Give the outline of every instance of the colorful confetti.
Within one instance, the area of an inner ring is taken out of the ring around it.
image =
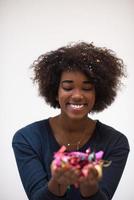
[[[61,168],[67,169],[71,167],[76,169],[80,171],[80,176],[87,176],[88,174],[88,165],[90,165],[94,166],[98,173],[98,177],[102,177],[102,170],[103,166],[106,167],[110,165],[111,163],[110,161],[106,161],[102,159],[103,157],[104,152],[102,151],[96,152],[91,152],[90,148],[87,149],[85,153],[77,151],[71,152],[67,152],[65,146],[63,146],[55,153],[54,154],[54,163],[56,167]]]

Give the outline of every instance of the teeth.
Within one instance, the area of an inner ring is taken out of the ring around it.
[[[75,109],[79,109],[83,107],[85,105],[79,105],[71,104],[71,108],[72,107]]]

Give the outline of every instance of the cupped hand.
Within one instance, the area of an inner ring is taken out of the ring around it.
[[[78,182],[80,173],[79,170],[76,169],[69,166],[67,167],[57,167],[53,161],[51,167],[52,175],[53,179],[57,181],[60,185],[61,184],[69,186],[68,185],[76,184]]]
[[[96,193],[98,190],[98,183],[101,178],[102,174],[101,173],[101,166],[98,165],[97,167],[91,164],[89,164],[84,167],[82,171],[83,171],[84,176],[81,176],[79,179],[79,183],[80,191],[82,195],[82,196],[87,197],[89,197]]]

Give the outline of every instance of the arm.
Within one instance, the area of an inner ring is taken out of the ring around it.
[[[122,136],[118,138],[117,142],[113,145],[112,144],[110,148],[111,150],[105,156],[107,160],[111,160],[112,162],[110,166],[105,168],[104,167],[103,174],[103,178],[101,182],[100,181],[100,186],[105,193],[108,198],[108,199],[112,199],[113,196],[116,190],[122,176],[127,160],[129,152],[129,146],[127,138],[124,136]]]
[[[81,187],[81,192],[82,196],[87,196],[87,199],[92,200],[111,200],[118,185],[122,175],[127,159],[129,151],[129,147],[128,142],[125,136],[121,136],[116,142],[115,144],[112,144],[106,148],[108,148],[108,150],[106,149],[103,151],[107,153],[105,154],[104,159],[107,160],[111,160],[112,162],[110,166],[108,167],[104,167],[103,170],[103,176],[99,184],[99,187],[98,192],[94,193],[96,194],[91,195],[91,191],[94,190],[96,187],[96,185],[93,186],[93,189],[92,188],[92,187],[89,183],[86,188],[83,182],[83,186],[85,187]]]
[[[30,200],[54,200],[65,199],[65,197],[59,197],[55,195],[48,190],[48,178],[47,173],[44,166],[43,165],[40,157],[38,152],[36,152],[36,151],[25,137],[21,132],[18,132],[14,137],[13,139],[13,143],[12,143],[15,155],[18,168],[21,179],[22,182],[27,195]]]

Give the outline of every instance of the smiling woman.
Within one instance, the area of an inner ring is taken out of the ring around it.
[[[125,75],[123,61],[116,56],[114,52],[105,48],[96,47],[92,44],[82,42],[66,46],[42,55],[33,63],[34,77],[34,81],[38,84],[40,94],[50,106],[60,109],[60,114],[56,116],[33,123],[17,131],[13,138],[13,147],[21,179],[29,200],[55,200],[66,199],[71,200],[75,199],[80,200],[86,199],[93,200],[111,200],[120,180],[126,163],[129,151],[129,145],[126,136],[108,125],[102,123],[98,120],[94,120],[88,116],[90,113],[99,112],[108,107],[114,100],[121,82],[121,78]],[[99,151],[102,150],[104,153],[103,160],[113,161],[109,168],[96,167],[94,162],[86,166],[86,176],[81,176],[82,172],[80,169],[70,165],[66,168],[57,166],[54,161],[54,153],[58,151],[64,144],[66,151],[77,151],[84,152],[88,149]],[[98,175],[101,170],[101,179]],[[73,187],[77,182],[77,188]]]

